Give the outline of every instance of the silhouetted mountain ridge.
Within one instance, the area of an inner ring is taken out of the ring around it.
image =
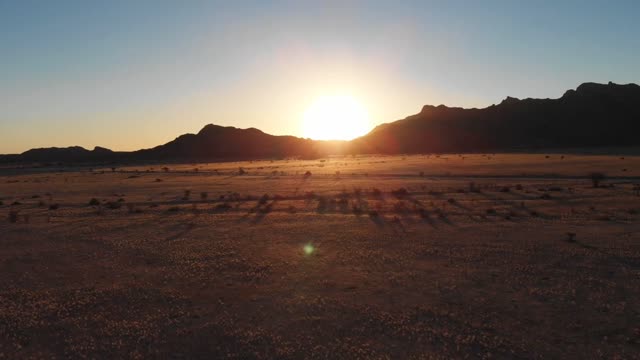
[[[378,126],[368,134],[351,142],[348,151],[355,153],[409,153],[503,151],[522,149],[565,148],[615,146],[640,146],[640,139],[636,135],[640,129],[640,86],[633,84],[628,85],[585,83],[574,90],[568,90],[560,99],[520,99],[508,97],[499,104],[480,109],[468,109],[425,105],[419,113],[398,121]]]
[[[574,90],[568,90],[559,99],[520,99],[508,96],[498,104],[481,109],[425,105],[419,113],[397,121],[379,125],[366,135],[351,141],[318,141],[290,136],[276,136],[267,134],[255,128],[241,129],[210,124],[205,126],[197,134],[184,134],[165,144],[152,148],[129,152],[116,152],[100,147],[89,150],[79,147],[33,149],[18,155],[0,155],[0,163],[48,163],[52,162],[75,163],[101,162],[230,160],[292,157],[313,158],[334,154],[378,153],[387,154],[410,153],[505,151],[617,146],[640,146],[640,86],[634,84],[618,85],[611,82],[607,84],[583,83]]]

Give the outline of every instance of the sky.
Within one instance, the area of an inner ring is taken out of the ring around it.
[[[640,1],[521,1],[517,0],[455,1],[303,1],[95,0],[65,1],[0,0],[0,153],[18,153],[34,147],[64,146],[107,147],[116,150],[132,150],[160,145],[184,133],[195,133],[208,123],[245,128],[254,127],[275,135],[302,135],[301,122],[305,110],[319,97],[336,94],[353,96],[366,108],[373,126],[418,113],[424,104],[470,107],[486,107],[508,97],[555,98],[584,82],[640,83]]]

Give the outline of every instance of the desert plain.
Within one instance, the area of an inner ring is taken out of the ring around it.
[[[164,358],[309,359],[592,358],[640,358],[640,156],[555,154],[445,154],[401,156],[343,156],[312,160],[285,159],[237,162],[56,167],[0,168],[0,358]]]

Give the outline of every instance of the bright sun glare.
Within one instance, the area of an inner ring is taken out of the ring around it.
[[[364,135],[369,131],[371,126],[369,117],[367,111],[357,100],[350,96],[340,95],[323,96],[316,99],[307,109],[304,114],[302,130],[304,137],[320,140],[349,140]]]

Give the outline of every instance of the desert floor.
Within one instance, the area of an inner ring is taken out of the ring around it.
[[[307,358],[330,359],[353,358],[640,358],[640,201],[635,183],[640,183],[640,157],[558,155],[459,154],[438,156],[336,157],[319,160],[284,160],[229,163],[147,165],[110,168],[0,169],[0,358]],[[588,173],[603,172],[607,178],[594,188]]]

